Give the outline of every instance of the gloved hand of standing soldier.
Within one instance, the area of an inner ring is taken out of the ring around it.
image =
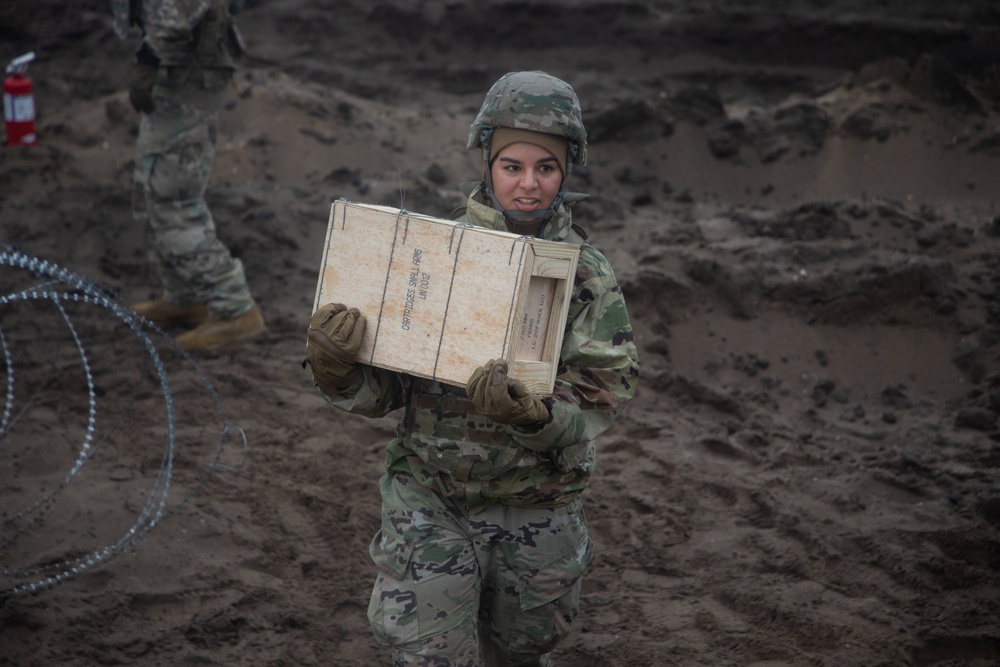
[[[327,393],[334,394],[355,384],[361,377],[361,370],[354,361],[360,349],[366,324],[366,318],[355,308],[349,308],[342,304],[327,304],[318,309],[311,318],[307,332],[306,360],[312,371],[315,381]]]
[[[131,81],[129,87],[129,99],[131,104],[136,111],[144,113],[151,113],[156,109],[152,93],[155,83],[159,64],[159,60],[147,44],[143,44],[136,56],[136,60],[133,66]]]
[[[522,426],[549,422],[551,418],[550,410],[541,397],[531,394],[522,382],[508,376],[507,361],[494,359],[474,371],[467,384],[467,394],[477,412],[497,422]]]

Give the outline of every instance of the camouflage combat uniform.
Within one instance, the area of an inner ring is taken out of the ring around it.
[[[381,527],[369,551],[379,571],[369,606],[369,619],[378,642],[394,647],[394,665],[453,667],[485,664],[550,665],[547,654],[566,635],[578,609],[581,578],[591,559],[592,549],[580,496],[595,470],[595,438],[605,431],[636,389],[638,365],[631,325],[620,289],[608,261],[573,227],[568,209],[563,205],[542,231],[543,238],[581,245],[581,250],[548,423],[524,428],[498,423],[473,412],[464,389],[364,365],[362,382],[335,395],[323,393],[331,404],[354,414],[378,418],[402,406],[403,418],[386,450],[386,473],[380,483],[383,507]],[[463,222],[506,231],[506,222],[477,189],[469,196]]]
[[[141,116],[133,180],[133,216],[146,228],[151,258],[162,284],[166,301],[182,307],[205,303],[212,315],[227,321],[248,311],[254,305],[240,260],[233,257],[217,236],[215,223],[204,198],[215,154],[219,113],[241,49],[230,10],[238,10],[243,0],[130,0],[112,0],[116,32],[124,38],[130,22],[143,31],[143,47],[160,61],[152,94],[156,109]]]

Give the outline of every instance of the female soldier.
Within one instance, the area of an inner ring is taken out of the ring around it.
[[[587,146],[579,99],[568,83],[542,72],[515,72],[505,75],[492,86],[471,129],[467,148],[483,150],[484,180],[463,187],[469,199],[460,219],[469,224],[580,245],[581,249],[553,394],[531,396],[522,383],[507,376],[506,362],[493,359],[475,371],[464,389],[355,362],[365,324],[364,314],[340,304],[323,305],[311,319],[306,353],[317,387],[332,405],[355,414],[378,418],[401,406],[405,413],[386,451],[386,474],[381,478],[382,524],[369,549],[378,570],[368,614],[377,641],[392,647],[394,666],[551,665],[549,654],[566,635],[578,611],[581,577],[593,555],[579,493],[588,485],[595,466],[595,441],[634,394],[638,375],[637,353],[623,296],[609,264],[572,222],[568,205],[584,196],[566,193],[566,178],[574,164],[585,164]]]

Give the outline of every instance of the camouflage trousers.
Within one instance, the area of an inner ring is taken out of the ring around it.
[[[591,561],[592,547],[580,498],[560,508],[526,508],[497,504],[471,516],[460,501],[441,497],[406,474],[384,475],[381,481],[382,524],[370,547],[370,556],[379,569],[367,615],[377,642],[392,647],[393,667],[460,667],[499,666],[550,667],[550,651],[567,635],[578,612],[582,575]]]
[[[226,69],[161,68],[153,92],[156,110],[141,117],[133,181],[132,206],[134,218],[146,228],[150,258],[162,285],[164,299],[176,305],[188,306],[204,302],[212,314],[222,319],[230,319],[249,310],[254,305],[240,260],[232,257],[228,249],[217,237],[215,223],[204,198],[214,158],[219,114],[232,73]]]

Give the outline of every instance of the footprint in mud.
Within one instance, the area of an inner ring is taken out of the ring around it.
[[[741,461],[756,465],[760,464],[760,460],[755,456],[728,442],[715,438],[707,438],[700,441],[698,444],[711,454],[724,458]]]
[[[706,494],[699,494],[700,497],[713,497],[737,515],[759,528],[773,528],[777,514],[771,502],[759,491],[748,491],[711,483],[705,483],[700,486],[709,492]]]

